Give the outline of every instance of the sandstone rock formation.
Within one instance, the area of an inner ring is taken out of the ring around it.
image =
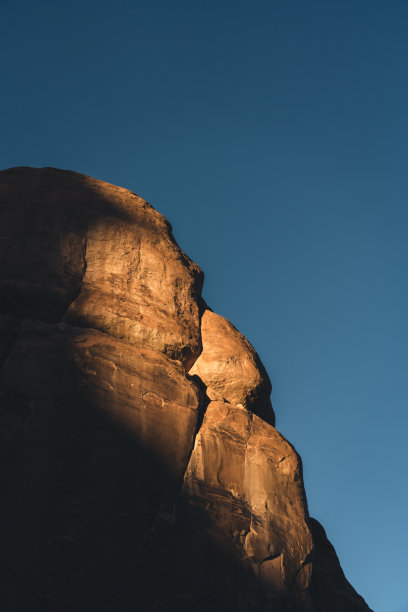
[[[117,572],[127,572],[129,545],[136,546],[137,539],[142,539],[163,504],[171,502],[177,494],[191,453],[200,402],[200,392],[194,383],[187,379],[181,364],[156,351],[137,346],[92,329],[85,330],[63,324],[50,324],[24,319],[18,328],[15,321],[1,317],[1,328],[9,330],[2,338],[1,350],[8,354],[0,371],[1,405],[1,443],[4,473],[0,528],[4,562],[11,573],[28,581],[33,592],[26,603],[28,611],[40,609],[56,597],[69,602],[68,606],[90,605],[86,591],[89,581],[103,582],[113,590],[112,579],[117,580]],[[43,591],[35,592],[39,584]]]
[[[145,201],[127,190],[75,173],[46,168],[40,171],[26,168],[17,168],[3,172],[0,179],[0,237],[2,253],[2,269],[0,281],[1,311],[12,316],[28,316],[51,322],[63,320],[84,327],[90,327],[162,352],[191,366],[201,351],[199,299],[203,276],[201,270],[179,248],[173,239],[169,223]]]
[[[53,325],[25,319],[21,324],[0,372],[0,385],[3,393],[10,397],[18,397],[29,402],[33,412],[53,412],[56,419],[66,410],[78,412],[80,403],[86,404],[84,411],[102,416],[127,435],[137,440],[141,436],[139,443],[165,465],[179,484],[183,477],[192,448],[192,442],[196,427],[201,394],[192,380],[187,379],[181,364],[156,351],[140,347],[91,329],[85,330],[64,324]],[[8,334],[16,330],[13,320],[8,328]],[[6,327],[6,319],[1,317],[2,326]]]
[[[246,338],[226,319],[206,308],[201,319],[201,331],[203,350],[191,369],[189,374],[197,374],[207,387],[207,395],[212,400],[226,401],[232,404],[240,404],[257,414],[274,425],[274,416],[270,398],[271,384],[268,376],[257,354]]]
[[[204,510],[209,518],[207,538],[225,541],[231,553],[244,560],[270,597],[284,597],[307,609],[312,609],[307,590],[310,584],[311,570],[312,537],[308,523],[307,506],[303,487],[301,462],[293,448],[277,430],[241,406],[236,406],[220,402],[211,402],[207,408],[203,423],[197,435],[193,452],[184,479],[183,496],[192,507],[197,506]]]
[[[126,612],[250,611],[279,612],[366,612],[370,609],[348,583],[322,527],[308,515],[300,458],[274,426],[269,379],[253,347],[227,320],[207,309],[201,297],[202,271],[177,247],[166,220],[139,197],[128,191],[76,173],[51,169],[16,168],[0,173],[0,429],[2,461],[0,609],[10,612]]]

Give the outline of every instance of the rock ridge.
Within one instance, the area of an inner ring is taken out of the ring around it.
[[[201,296],[203,272],[176,244],[169,222],[140,197],[125,189],[70,171],[21,167],[0,172],[0,431],[3,462],[2,481],[5,503],[0,509],[2,537],[0,599],[5,610],[31,612],[54,610],[73,612],[132,610],[147,612],[211,612],[219,610],[281,612],[370,612],[367,605],[346,580],[334,550],[319,523],[309,517],[300,458],[291,444],[275,429],[270,380],[255,349],[228,320],[211,311]]]

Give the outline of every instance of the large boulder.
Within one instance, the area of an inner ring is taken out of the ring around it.
[[[198,375],[207,387],[207,394],[210,399],[216,401],[225,401],[232,404],[240,404],[252,411],[265,420],[274,425],[274,415],[270,398],[271,388],[270,380],[260,359],[253,347],[243,335],[225,318],[207,309],[203,313],[201,324],[201,331],[203,348],[202,352],[189,373]]]

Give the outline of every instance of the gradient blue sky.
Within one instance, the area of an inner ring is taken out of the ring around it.
[[[215,311],[228,317],[254,344],[271,375],[278,427],[302,455],[310,512],[324,524],[348,578],[376,612],[407,612],[407,410],[407,291],[408,3],[404,1],[351,0],[181,1],[0,0],[1,115],[0,166],[52,166],[76,170],[131,189],[149,201],[170,220],[180,245],[206,272],[204,296]]]

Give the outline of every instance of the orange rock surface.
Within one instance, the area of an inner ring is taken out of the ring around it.
[[[0,253],[3,269],[0,279],[1,311],[12,315],[27,316],[53,322],[63,319],[83,327],[90,327],[159,351],[183,362],[188,369],[201,351],[198,298],[202,283],[202,271],[178,247],[172,235],[170,224],[143,199],[129,191],[80,174],[48,168],[43,169],[17,168],[0,173]]]
[[[191,505],[203,508],[209,517],[208,538],[219,542],[235,556],[247,564],[269,595],[275,597],[287,598],[297,605],[312,609],[307,591],[310,586],[311,570],[312,537],[308,523],[307,504],[303,487],[301,462],[295,450],[276,429],[242,407],[220,402],[211,402],[207,408],[203,423],[196,437],[194,449],[184,478],[183,495]]]
[[[0,609],[12,612],[121,612],[133,610],[144,612],[329,612],[369,612],[369,608],[347,581],[322,527],[308,515],[300,458],[287,440],[274,427],[270,381],[254,348],[229,321],[207,309],[201,297],[202,271],[176,246],[169,223],[145,201],[129,191],[80,174],[53,169],[16,168],[0,172],[0,443],[2,462],[0,520]]]
[[[274,415],[270,399],[271,385],[269,378],[255,350],[245,337],[226,319],[206,308],[203,314],[201,322],[201,330],[203,350],[191,369],[189,374],[197,374],[207,387],[207,395],[211,400],[226,401],[232,404],[240,404],[257,414],[269,422],[274,423]]]

